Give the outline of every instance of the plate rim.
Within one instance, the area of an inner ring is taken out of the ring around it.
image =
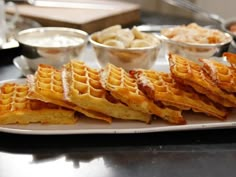
[[[39,135],[60,135],[81,134],[131,134],[148,133],[167,132],[182,131],[203,130],[213,129],[228,128],[232,128],[236,127],[236,121],[232,121],[234,122],[226,122],[222,123],[222,122],[209,123],[197,124],[175,125],[168,125],[161,127],[155,127],[135,128],[131,128],[117,129],[113,128],[109,129],[103,129],[99,128],[91,129],[65,129],[67,130],[54,129],[44,130],[46,129],[38,130],[24,129],[18,128],[16,127],[20,127],[25,126],[25,127],[30,126],[32,127],[35,124],[23,125],[0,125],[0,132],[18,134]],[[69,126],[67,125],[47,125],[50,126]],[[36,124],[40,126],[44,126],[46,125],[42,125]]]
[[[95,125],[96,128],[90,127],[86,129],[87,127],[80,129],[80,123],[82,122],[81,126],[86,125],[86,121],[84,122],[80,120],[78,123],[70,125],[65,125],[57,124],[51,125],[33,124],[22,125],[18,124],[0,125],[0,132],[10,133],[17,134],[40,135],[58,135],[81,134],[121,134],[132,133],[130,134],[143,133],[165,132],[172,131],[182,131],[210,129],[223,128],[229,128],[236,127],[236,110],[231,117],[232,120],[222,121],[217,119],[213,119],[207,122],[199,123],[188,123],[184,125],[177,125],[169,124],[163,121],[165,125],[160,125],[159,122],[153,122],[151,126],[142,122],[138,122],[139,126],[135,127],[138,123],[135,121],[129,121],[133,127],[127,128],[121,127],[119,128],[115,128],[107,124],[108,128],[101,128],[99,124]],[[13,82],[23,84],[26,82],[26,78],[19,78],[17,79],[11,79],[0,81],[0,86],[5,83]],[[122,124],[126,124],[126,121],[117,119]],[[119,127],[120,124],[117,125],[116,120],[111,124],[115,124]],[[68,129],[69,127],[73,127],[72,129]],[[59,127],[56,130],[55,127]],[[197,114],[196,112],[192,115]],[[35,130],[35,125],[37,126]],[[54,128],[50,128],[50,126],[53,127]],[[42,126],[42,129],[39,128]],[[94,121],[96,120],[91,120]]]

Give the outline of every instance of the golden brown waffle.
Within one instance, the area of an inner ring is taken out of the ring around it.
[[[173,78],[180,83],[193,87],[197,92],[205,95],[213,101],[226,107],[236,107],[236,98],[234,94],[231,94],[224,91],[219,88],[202,69],[200,65],[196,63],[178,55],[174,54],[169,54],[169,58],[170,70]]]
[[[193,111],[206,113],[205,114],[214,116],[220,119],[225,119],[227,115],[227,111],[222,107],[216,107],[213,102],[212,102],[206,97],[202,95],[197,94],[192,88],[184,86],[178,83],[172,78],[170,73],[166,73],[140,69],[132,71],[133,75],[137,78],[137,80],[139,87],[149,98],[154,100],[154,101],[167,107],[173,107],[177,109],[183,110],[187,110],[192,109]]]
[[[225,52],[223,54],[224,58],[225,56],[227,60],[235,70],[236,68],[236,54],[235,53]]]
[[[149,99],[139,90],[135,79],[130,76],[124,69],[120,68],[117,67],[111,64],[107,64],[105,68],[102,70],[100,74],[101,82],[104,88],[110,91],[110,92],[113,96],[126,104],[130,107],[136,110],[149,114],[153,114],[166,120],[172,123],[179,124],[184,124],[185,122],[181,114],[181,111],[171,109],[157,106],[153,101]]]
[[[213,60],[205,59],[199,59],[203,64],[203,69],[217,85],[219,87],[224,90],[228,92],[236,92],[236,70],[221,63]]]
[[[82,62],[77,60],[71,60],[71,62],[66,65],[63,72],[66,78],[63,84],[66,89],[66,95],[68,100],[84,108],[85,109],[97,111],[110,116],[117,118],[131,120],[137,120],[146,122],[150,122],[151,116],[148,114],[133,110],[124,104],[120,102],[111,96],[101,85],[99,77],[99,72],[95,69],[93,69],[87,66]]]
[[[64,89],[62,83],[62,75],[61,71],[54,68],[54,67],[42,64],[40,65],[39,65],[35,75],[29,75],[28,78],[28,82],[30,89],[30,91],[29,98],[34,99],[38,99],[45,102],[49,102],[58,105],[71,109],[75,110],[91,118],[93,118],[107,121],[107,122],[111,123],[111,117],[95,111],[92,111],[84,109],[64,99]]]
[[[6,83],[0,87],[0,124],[13,124],[17,123],[22,124],[36,123],[51,124],[74,124],[77,120],[74,115],[75,111],[64,109],[60,107],[53,104],[42,102],[38,100],[31,100],[27,98],[28,91],[28,87],[25,85],[20,85],[13,83]]]

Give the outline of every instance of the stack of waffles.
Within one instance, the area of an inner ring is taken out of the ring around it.
[[[235,93],[236,89],[236,78],[234,64],[236,64],[232,61],[236,61],[236,55],[229,53],[225,53],[226,58],[231,65],[227,65],[222,63],[215,60],[203,59],[198,59],[202,64],[198,64],[191,61],[178,55],[170,54],[169,59],[170,69],[172,77],[177,82],[185,87],[189,87],[195,91],[199,95],[201,95],[201,97],[205,97],[204,100],[208,99],[207,100],[208,105],[213,104],[218,111],[218,114],[215,110],[213,113],[217,117],[221,119],[226,118],[229,111],[236,107],[236,98]]]
[[[39,100],[32,100],[27,98],[29,91],[29,87],[26,85],[21,85],[14,83],[7,83],[2,85],[0,89],[0,124],[11,124],[15,123],[24,124],[34,123],[53,124],[71,124],[76,122],[75,111],[64,108],[54,104],[50,103],[43,102]]]
[[[173,54],[169,54],[170,73],[165,73],[152,70],[134,69],[128,72],[123,69],[110,64],[99,70],[91,68],[81,61],[77,60],[72,60],[63,66],[60,70],[48,65],[41,64],[34,75],[28,75],[26,85],[11,83],[4,84],[0,88],[0,124],[6,124],[16,123],[25,124],[38,122],[40,123],[65,124],[74,123],[78,120],[84,118],[90,118],[100,120],[111,123],[113,119],[131,120],[149,123],[156,118],[160,118],[169,123],[174,124],[185,124],[187,120],[183,117],[182,112],[191,110],[195,112],[200,112],[224,121],[232,108],[236,107],[236,78],[235,71],[236,56],[226,52],[225,54],[232,66],[228,66],[212,60],[200,59],[202,66],[178,55]]]

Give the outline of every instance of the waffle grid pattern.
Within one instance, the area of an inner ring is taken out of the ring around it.
[[[49,97],[47,98],[52,98],[60,100],[63,100],[64,96],[64,93],[62,83],[62,79],[61,72],[58,70],[54,69],[54,68],[47,65],[39,65],[38,69],[35,75],[35,78],[36,90],[42,94],[43,95]]]
[[[135,79],[130,77],[130,76],[126,71],[121,68],[115,67],[114,65],[110,64],[108,64],[104,70],[104,72],[101,72],[101,81],[104,88],[109,90],[110,91],[118,92],[123,89],[125,89],[128,93],[129,94],[137,96],[142,97],[144,96],[142,92],[139,90]]]
[[[1,86],[0,89],[0,124],[13,124],[17,123],[22,124],[36,123],[51,124],[71,124],[76,122],[77,120],[74,115],[74,111],[64,109],[58,106],[51,103],[48,103],[37,100],[28,99],[29,87],[26,85],[22,85],[14,83],[8,83]]]
[[[173,78],[177,81],[181,83],[181,82],[194,88],[197,92],[205,95],[215,102],[219,104],[221,104],[226,107],[236,107],[236,98],[234,94],[231,94],[224,91],[219,88],[210,78],[203,70],[200,65],[182,57],[174,54],[171,54],[169,58],[170,68],[171,73]]]
[[[108,64],[101,72],[101,81],[104,88],[110,91],[112,95],[126,104],[132,108],[139,111],[155,115],[164,119],[167,120],[172,123],[183,124],[185,123],[185,121],[182,117],[181,112],[177,110],[173,110],[168,108],[162,108],[156,105],[153,101],[149,99],[144,95],[142,91],[139,90],[138,85],[135,78],[131,74],[127,73],[124,69],[120,68],[117,67],[111,64]]]
[[[65,99],[65,95],[63,83],[63,78],[62,71],[58,70],[53,67],[46,65],[39,65],[38,69],[34,77],[32,75],[33,79],[27,79],[29,80],[33,80],[34,81],[30,81],[33,89],[31,89],[31,98],[37,99],[41,99],[42,101],[49,102],[77,111],[87,116],[92,118],[104,120],[110,123],[111,123],[111,119],[109,116],[102,114],[98,112],[87,110],[82,108],[77,105],[70,102]]]
[[[72,88],[74,88],[73,91],[77,92],[78,95],[81,95],[86,94],[93,97],[100,99],[101,98],[105,98],[105,91],[102,87],[99,81],[99,78],[98,71],[94,69],[88,68],[84,63],[80,62],[71,62],[70,64],[71,69],[72,73],[71,71]]]
[[[236,73],[235,69],[234,69],[216,61],[204,59],[200,59],[200,60],[203,64],[203,69],[217,85],[219,87],[224,90],[228,92],[236,92]]]
[[[13,111],[20,110],[24,110],[31,109],[31,106],[29,100],[26,99],[27,93],[28,93],[28,89],[25,85],[17,86],[17,85],[13,83],[9,83],[3,85],[0,90],[0,108],[1,112]],[[36,108],[34,107],[32,106],[32,108]]]
[[[191,109],[197,112],[201,112],[218,117],[220,119],[225,119],[228,113],[225,109],[217,107],[208,99],[205,96],[197,94],[194,90],[188,87],[187,87],[175,82],[175,81],[171,76],[171,74],[167,73],[156,72],[156,71],[139,70],[137,75],[138,83],[143,84],[144,86],[143,77],[144,79],[149,81],[152,85],[152,87],[142,87],[144,92],[148,94],[149,93],[148,97],[156,102],[160,102],[164,104],[164,105],[168,107],[169,106],[180,109],[181,110],[187,110]]]
[[[151,117],[150,115],[134,110],[130,108],[126,105],[117,100],[108,92],[102,86],[100,80],[99,71],[86,66],[82,61],[73,60],[65,66],[66,78],[66,83],[63,84],[67,87],[67,90],[66,96],[68,100],[81,107],[90,110],[97,111],[115,118],[128,119],[140,120],[142,121],[149,122]]]

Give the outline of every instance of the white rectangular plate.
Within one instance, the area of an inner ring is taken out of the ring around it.
[[[119,120],[115,120],[110,124],[100,121],[86,118],[78,121],[78,123],[71,125],[44,125],[40,124],[18,125],[0,125],[0,131],[3,132],[21,134],[38,134],[42,135],[65,134],[94,134],[99,133],[103,134],[126,133],[144,133],[153,132],[174,131],[195,130],[200,129],[204,129],[229,128],[236,127],[236,111],[233,111],[230,115],[227,120],[223,121],[216,119],[218,118],[210,117],[200,113],[196,113],[189,111],[188,112],[184,112],[183,116],[187,121],[187,125],[173,125],[169,124],[161,119],[155,120],[150,124],[146,124],[142,122],[130,121]],[[168,71],[168,63],[164,62],[160,63],[157,62],[153,68],[154,69],[160,71]],[[19,78],[19,80],[6,81],[2,81],[0,84],[6,82],[16,82],[18,83],[26,81]]]
[[[204,116],[206,115],[195,113],[190,112],[183,114],[188,123],[185,125],[171,125],[161,120],[154,120],[151,124],[147,124],[140,122],[131,121],[115,120],[110,125],[104,122],[88,119],[81,120],[77,123],[72,125],[43,125],[39,124],[19,125],[0,125],[0,131],[9,133],[24,134],[37,134],[41,135],[66,134],[96,134],[101,133],[99,134],[137,133],[159,132],[168,131],[179,131],[190,130],[220,128],[230,128],[236,126],[236,115],[234,111],[231,115],[226,121],[220,121],[215,118]]]

